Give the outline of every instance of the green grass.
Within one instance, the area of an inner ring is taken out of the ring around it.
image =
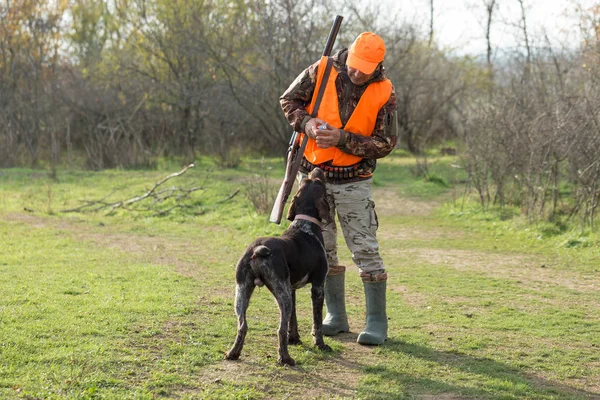
[[[596,234],[580,234],[568,227],[528,226],[515,214],[483,212],[470,203],[462,207],[460,182],[465,171],[452,167],[452,158],[433,158],[426,178],[417,177],[413,160],[394,155],[379,162],[375,180],[375,193],[390,192],[397,196],[391,212],[379,212],[381,250],[389,272],[388,295],[390,338],[381,348],[363,348],[354,342],[364,320],[364,300],[361,282],[352,268],[347,275],[346,291],[352,333],[325,339],[334,352],[323,354],[311,345],[310,290],[298,291],[298,317],[303,344],[289,349],[298,366],[281,368],[276,365],[278,311],[268,290],[258,289],[252,299],[248,315],[250,328],[240,362],[228,362],[221,359],[235,337],[236,321],[233,309],[235,263],[247,244],[257,236],[278,234],[286,227],[269,224],[266,216],[256,214],[243,193],[244,185],[260,165],[260,160],[244,161],[238,169],[220,170],[207,158],[171,184],[190,186],[206,181],[206,190],[194,193],[189,201],[191,206],[160,217],[141,211],[63,213],[59,210],[76,206],[84,199],[122,199],[141,194],[161,178],[181,167],[167,162],[158,170],[58,171],[58,181],[51,181],[45,171],[22,169],[0,170],[0,398],[47,399],[142,399],[165,398],[205,399],[318,398],[405,399],[577,399],[600,398],[600,340],[599,255]],[[402,208],[405,202],[442,206],[432,212],[413,215]],[[277,182],[282,174],[281,160],[264,160],[266,174]],[[341,259],[350,266],[352,262],[340,236]],[[220,203],[237,189],[242,189],[237,196]]]
[[[453,157],[439,157],[427,159],[427,173],[424,174],[416,165],[414,158],[402,156],[394,153],[384,159],[378,161],[377,169],[374,178],[374,185],[379,186],[394,185],[398,187],[399,194],[405,197],[414,198],[424,200],[430,200],[449,192],[452,186],[466,179],[466,172],[455,163]]]
[[[1,303],[2,361],[0,368],[0,393],[7,398],[17,393],[34,398],[87,396],[100,392],[117,397],[126,393],[132,396],[150,395],[152,388],[145,380],[173,364],[168,356],[176,350],[175,342],[184,339],[175,331],[173,337],[166,337],[165,324],[175,317],[184,325],[194,311],[193,300],[199,288],[197,282],[159,266],[141,262],[124,253],[110,252],[71,237],[71,233],[60,230],[30,227],[19,223],[1,223],[0,230],[2,260],[0,274],[3,295]],[[202,346],[189,346],[189,359],[204,364],[220,356],[209,344]]]
[[[471,200],[464,202],[460,199],[453,202],[446,203],[438,212],[439,217],[450,223],[474,234],[481,234],[489,240],[494,240],[493,249],[520,251],[541,255],[551,258],[550,264],[558,268],[587,273],[592,273],[600,272],[600,238],[596,232],[582,231],[577,224],[572,224],[544,222],[529,223],[524,216],[519,215],[518,209],[508,207],[502,208],[496,208],[484,211],[479,204]],[[488,246],[488,242],[484,240],[483,245]],[[475,243],[469,246],[479,246]]]

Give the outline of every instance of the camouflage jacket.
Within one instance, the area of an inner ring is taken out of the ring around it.
[[[376,166],[376,159],[387,156],[395,147],[398,139],[396,118],[395,120],[396,100],[395,88],[392,88],[392,92],[388,101],[378,113],[374,131],[372,136],[363,136],[346,130],[345,140],[337,145],[340,150],[363,158],[358,166],[360,175],[367,175],[373,172]],[[317,61],[302,72],[280,98],[281,107],[290,125],[298,132],[302,132],[307,121],[311,118],[306,109],[306,105],[310,103],[314,92],[317,78],[317,72],[320,61]],[[336,80],[340,116],[342,123],[346,124],[369,83],[386,79],[384,66],[380,65],[369,82],[361,86],[354,85],[348,77],[346,63],[347,49],[343,49],[333,55],[333,66],[339,74]]]

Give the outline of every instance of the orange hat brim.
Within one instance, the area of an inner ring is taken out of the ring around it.
[[[367,61],[359,57],[351,50],[349,50],[347,59],[346,64],[350,67],[356,69],[365,74],[369,75],[374,72],[379,63],[377,62],[373,62]]]

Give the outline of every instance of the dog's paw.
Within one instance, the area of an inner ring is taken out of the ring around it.
[[[238,360],[240,355],[232,352],[227,352],[226,354],[225,352],[224,358],[228,360]]]
[[[291,335],[288,339],[288,344],[293,345],[298,345],[302,344],[300,337],[291,337]]]
[[[325,344],[318,346],[319,350],[326,352],[331,352],[332,350],[332,348],[328,345]]]
[[[286,365],[291,366],[295,366],[295,360],[289,356],[284,358],[280,357],[278,359],[278,363],[283,366]]]

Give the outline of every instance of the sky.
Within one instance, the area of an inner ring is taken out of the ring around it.
[[[456,53],[461,54],[482,55],[486,53],[485,30],[486,13],[483,4],[485,0],[434,0],[434,27],[437,42],[442,45],[454,48]],[[579,42],[575,1],[571,0],[524,0],[528,27],[531,34],[539,38],[546,32],[553,45],[559,46],[573,44]],[[491,33],[491,40],[496,51],[513,50],[523,42],[516,26],[519,22],[521,14],[519,2],[515,0],[496,0],[499,6],[494,15],[497,20]],[[392,12],[398,12],[409,20],[423,21],[423,28],[428,29],[430,0],[386,0]],[[588,8],[595,3],[600,4],[599,0],[577,0],[577,2]]]

